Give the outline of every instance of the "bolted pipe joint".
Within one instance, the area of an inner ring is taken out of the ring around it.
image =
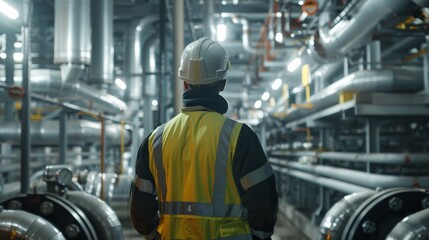
[[[400,211],[402,208],[402,200],[396,197],[391,197],[393,198],[389,199],[388,204],[390,209],[394,211]]]

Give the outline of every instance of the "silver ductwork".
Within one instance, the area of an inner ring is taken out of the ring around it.
[[[94,84],[113,84],[113,72],[114,66],[113,55],[114,51],[113,44],[113,0],[92,0],[91,14],[92,34],[92,54],[90,70],[90,76],[87,83]]]
[[[125,61],[124,69],[127,85],[125,100],[129,102],[129,109],[125,114],[127,118],[133,118],[139,109],[139,102],[142,98],[143,84],[143,79],[142,50],[143,44],[149,35],[154,32],[152,28],[148,28],[151,24],[159,19],[157,15],[151,15],[140,20],[134,22],[129,30],[129,33],[126,46],[126,55],[128,57]]]
[[[124,239],[122,231],[122,227],[120,222],[116,214],[106,203],[102,201],[98,198],[90,194],[84,192],[76,191],[68,191],[65,196],[65,198],[77,206],[81,210],[82,210],[90,221],[96,232],[99,239],[108,240],[120,240]]]
[[[4,210],[0,209],[0,239],[32,239],[55,240],[64,240],[66,239],[63,235],[57,228],[47,221],[42,218],[38,216],[24,211],[18,210]]]
[[[99,122],[95,122],[84,120],[77,121],[75,120],[67,121],[67,142],[71,145],[81,145],[87,143],[99,143],[100,141],[101,126]],[[30,129],[30,136],[33,145],[58,145],[59,139],[59,121],[39,121],[37,122],[31,122]],[[2,122],[0,125],[0,142],[10,142],[19,143],[21,136],[21,127],[19,122]],[[121,127],[119,124],[106,124],[105,129],[106,145],[120,145]],[[127,146],[131,140],[129,131],[124,131],[124,141]]]
[[[339,94],[344,91],[363,92],[415,92],[423,89],[422,68],[403,68],[401,69],[377,70],[368,70],[355,72],[335,82],[319,92],[310,97],[310,102],[312,105],[312,109],[304,109],[296,108],[286,110],[287,116],[287,120],[292,121],[300,117],[302,117],[337,103]],[[285,110],[278,107],[277,113],[283,112]]]
[[[408,216],[405,218],[395,226],[385,239],[387,240],[424,240],[428,239],[429,235],[429,209],[423,210]]]
[[[127,109],[127,105],[120,99],[112,95],[100,91],[84,83],[65,81],[67,82],[61,81],[60,71],[48,69],[31,69],[30,76],[32,87],[32,92],[49,96],[50,97],[57,98],[63,101],[71,101],[76,104],[90,109],[95,109],[100,112],[104,112],[117,114],[121,114]],[[16,71],[14,79],[16,85],[21,85],[22,79],[20,71]],[[0,81],[5,81],[4,74],[0,71]]]
[[[416,5],[412,1],[402,0],[367,0],[360,6],[356,6],[356,15],[349,17],[345,17],[350,15],[349,10],[351,9],[347,8],[338,16],[343,16],[343,19],[331,27],[325,24],[320,28],[310,40],[311,55],[316,61],[323,62],[327,60],[334,59],[344,56],[353,48],[360,46],[366,42],[382,20],[387,18],[396,12],[411,12]],[[321,19],[322,23],[326,23],[326,22]]]
[[[89,65],[91,58],[91,46],[90,7],[90,0],[55,0],[55,25],[54,48],[54,63],[61,64],[62,80],[65,81],[78,81],[83,70],[83,65]]]

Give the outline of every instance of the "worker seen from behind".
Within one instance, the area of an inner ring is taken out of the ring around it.
[[[183,107],[181,112],[171,120],[155,129],[143,142],[138,152],[133,182],[130,193],[130,215],[135,229],[147,239],[271,239],[278,209],[278,197],[275,185],[275,178],[256,134],[246,125],[227,118],[223,114],[227,112],[228,102],[218,93],[224,89],[226,82],[225,78],[230,66],[228,55],[220,44],[205,37],[189,44],[183,52],[178,73],[179,78],[184,81]]]

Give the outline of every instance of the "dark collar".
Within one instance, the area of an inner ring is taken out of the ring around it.
[[[203,89],[193,89],[183,92],[183,104],[186,108],[199,106],[203,107],[202,110],[205,109],[217,112],[223,114],[227,112],[228,108],[228,104],[226,100],[220,95],[216,92],[210,91]]]

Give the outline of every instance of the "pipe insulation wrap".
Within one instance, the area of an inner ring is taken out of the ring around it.
[[[88,121],[84,120],[71,120],[67,122],[67,141],[69,145],[81,145],[85,143],[96,143],[100,142],[100,138],[101,126],[99,122]],[[57,145],[59,141],[59,121],[47,121],[31,122],[30,129],[30,134],[31,140],[34,145]],[[19,122],[0,122],[0,141],[15,142],[19,142],[21,137],[21,128]],[[120,124],[106,124],[105,129],[106,145],[120,145],[121,128]],[[128,131],[124,131],[124,141],[126,145],[131,143],[130,133]]]
[[[408,216],[398,223],[396,225],[388,235],[385,240],[421,240],[428,239],[429,233],[429,209],[423,210]]]
[[[66,239],[59,230],[50,223],[42,218],[38,216],[24,211],[18,210],[0,210],[0,239],[32,239],[55,240],[64,240]]]

